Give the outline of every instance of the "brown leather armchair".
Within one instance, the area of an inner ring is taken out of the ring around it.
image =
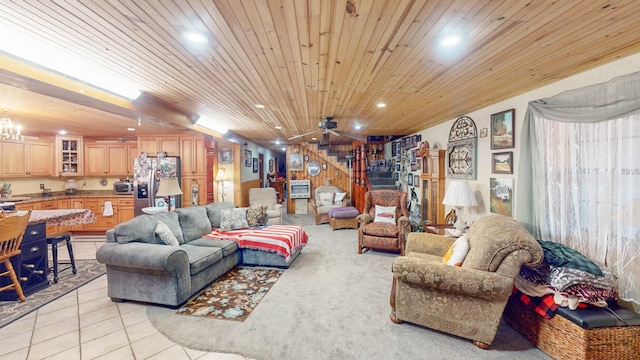
[[[443,264],[442,259],[455,239],[433,234],[413,232],[407,237],[406,256],[397,257],[392,265],[393,281],[390,303],[392,308],[391,320],[397,323],[405,321],[473,340],[475,345],[487,349],[494,339],[506,304],[512,292],[514,280],[523,264],[534,265],[543,261],[543,251],[539,244],[526,230],[522,225],[512,218],[500,215],[492,215],[480,219],[473,223],[466,235],[468,241],[469,249],[460,267]]]
[[[407,235],[410,231],[409,214],[407,208],[407,193],[396,190],[373,190],[365,193],[365,202],[363,214],[358,215],[358,254],[362,253],[363,248],[376,249],[390,251],[397,251],[404,256],[404,249]],[[396,207],[395,218],[395,224],[379,222],[374,221],[376,214],[376,205],[387,207]]]

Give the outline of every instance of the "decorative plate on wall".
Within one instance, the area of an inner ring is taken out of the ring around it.
[[[313,160],[308,163],[307,168],[308,174],[312,176],[317,176],[320,172],[320,165],[318,161],[314,160]]]

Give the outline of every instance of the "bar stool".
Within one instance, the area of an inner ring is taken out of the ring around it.
[[[59,270],[58,267],[59,264],[70,264],[73,274],[77,274],[73,253],[71,241],[71,232],[62,232],[60,233],[55,233],[47,235],[47,244],[50,244],[51,246],[53,262],[53,266],[48,270],[53,270],[54,278],[54,283],[58,283],[58,272],[65,270],[70,268],[68,267]],[[63,241],[66,241],[66,244],[69,256],[70,262],[58,262],[58,244]]]

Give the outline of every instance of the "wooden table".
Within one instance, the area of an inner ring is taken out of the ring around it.
[[[441,235],[450,235],[444,231],[447,229],[454,229],[454,225],[452,224],[430,224],[424,226],[425,232]]]

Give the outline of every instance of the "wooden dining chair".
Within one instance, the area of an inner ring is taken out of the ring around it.
[[[31,209],[24,215],[8,216],[0,219],[0,262],[5,265],[6,271],[0,273],[0,277],[9,275],[12,284],[0,287],[0,292],[14,288],[21,302],[26,301],[21,286],[15,271],[11,263],[10,259],[15,256],[21,253],[20,247],[31,213]]]

